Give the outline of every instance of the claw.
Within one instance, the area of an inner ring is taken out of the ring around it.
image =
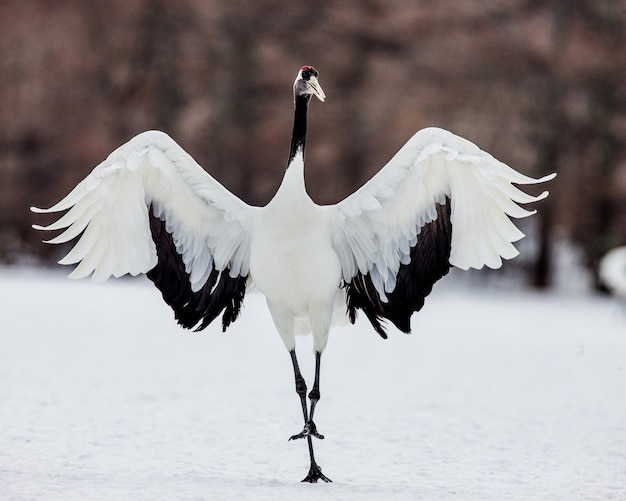
[[[308,475],[301,482],[315,483],[319,480],[322,480],[324,482],[329,483],[333,482],[329,478],[322,474],[321,468],[314,462],[311,465]]]
[[[310,436],[320,439],[324,439],[325,437],[319,433],[318,434],[316,426],[313,421],[309,420],[305,425],[303,429],[299,434],[293,435],[289,438],[289,441],[304,438]]]

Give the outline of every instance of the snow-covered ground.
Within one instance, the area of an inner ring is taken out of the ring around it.
[[[473,288],[452,278],[435,288],[423,311],[413,317],[413,336],[391,331],[389,341],[380,340],[364,320],[333,332],[322,362],[321,396],[315,419],[326,440],[315,442],[318,460],[333,484],[300,484],[308,469],[306,441],[287,442],[287,437],[303,428],[289,358],[274,330],[261,296],[248,295],[242,317],[224,334],[215,325],[200,334],[179,330],[157,290],[145,280],[119,280],[100,285],[71,281],[51,272],[0,270],[0,499],[77,500],[103,499],[274,500],[552,499],[557,500],[626,499],[626,321],[612,299],[580,295],[530,293],[496,288]],[[301,339],[299,355],[305,376],[310,382],[313,366],[310,338]]]

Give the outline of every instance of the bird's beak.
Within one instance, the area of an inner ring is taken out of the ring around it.
[[[324,102],[326,97],[324,92],[321,87],[316,77],[311,76],[307,82],[308,87],[312,92],[320,101]]]

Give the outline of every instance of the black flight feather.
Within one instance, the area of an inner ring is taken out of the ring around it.
[[[390,320],[398,329],[406,333],[410,333],[410,319],[413,313],[423,307],[425,299],[430,293],[435,282],[447,274],[451,266],[449,262],[451,247],[452,227],[450,217],[450,201],[446,198],[446,204],[436,204],[437,218],[423,226],[417,238],[416,245],[410,249],[410,263],[401,265],[396,277],[396,285],[393,291],[387,294],[387,302],[382,301],[372,281],[370,274],[358,273],[350,282],[345,284],[347,297],[347,308],[350,321],[355,322],[358,308],[362,310],[378,334],[386,340],[387,336],[382,323],[385,319]]]
[[[238,317],[245,293],[247,277],[239,276],[235,278],[230,277],[228,268],[219,273],[214,266],[204,286],[196,292],[192,290],[190,281],[181,256],[177,251],[171,234],[167,232],[165,222],[154,216],[150,210],[150,226],[153,240],[156,246],[158,260],[156,266],[147,273],[148,278],[152,281],[161,292],[164,300],[173,310],[178,323],[185,328],[198,331],[205,328],[223,312],[222,321],[223,332]]]

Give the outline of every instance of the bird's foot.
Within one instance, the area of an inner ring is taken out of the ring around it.
[[[324,436],[318,433],[315,423],[309,419],[305,425],[303,429],[299,434],[293,435],[289,438],[289,441],[297,439],[305,438],[306,437],[311,436],[315,437],[319,439],[324,439]]]
[[[329,478],[322,474],[321,468],[314,462],[313,462],[310,467],[309,473],[301,482],[316,483],[320,480],[327,483],[333,482]]]

